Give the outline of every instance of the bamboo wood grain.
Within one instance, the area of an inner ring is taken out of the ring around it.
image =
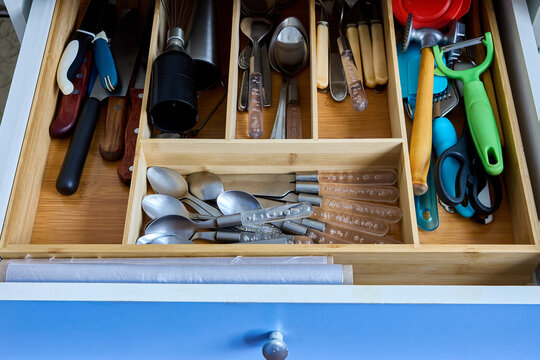
[[[425,245],[420,248],[410,245],[372,245],[295,245],[211,244],[183,245],[93,245],[17,245],[2,249],[0,255],[5,258],[24,258],[29,252],[38,257],[161,257],[258,256],[269,253],[275,256],[296,256],[300,252],[307,256],[334,256],[334,264],[352,264],[354,268],[354,284],[395,285],[410,285],[414,284],[437,285],[525,285],[530,283],[532,273],[538,262],[538,254],[533,245],[471,245],[466,247],[455,245]]]
[[[492,0],[483,0],[481,4],[487,14],[484,31],[489,31],[493,34],[494,48],[494,58],[491,66],[500,114],[506,145],[503,155],[507,164],[503,173],[508,187],[508,193],[510,200],[510,210],[513,222],[520,225],[514,227],[514,237],[517,243],[524,244],[536,243],[540,249],[540,230],[538,226],[538,216],[535,205],[522,142],[509,80],[497,23]]]
[[[487,70],[482,73],[481,78],[487,93],[494,115],[497,125],[497,127],[501,144],[504,148],[504,139],[496,97],[490,69],[489,67]],[[481,14],[480,11],[479,0],[473,0],[471,4],[469,20],[469,25],[471,29],[471,37],[475,38],[485,35],[482,31],[482,22],[486,23],[490,21],[486,18],[485,5]],[[474,57],[474,61],[478,64],[482,63],[486,56],[486,49],[482,46],[473,46]]]
[[[419,74],[415,113],[412,130],[410,149],[410,157],[412,178],[413,190],[415,195],[422,195],[428,190],[427,181],[427,176],[430,163],[432,148],[432,130],[433,86],[434,60],[433,53],[431,48],[424,48],[421,52],[421,56]]]
[[[57,65],[67,40],[74,26],[79,5],[79,1],[60,1],[56,4],[49,35],[43,58],[43,62],[37,84],[26,132],[21,151],[19,166],[16,173],[0,241],[0,245],[4,246],[8,244],[25,244],[30,243],[32,229],[35,217],[47,159],[47,155],[51,142],[48,131],[48,127],[54,116],[58,93],[58,89],[55,79]]]
[[[455,216],[443,214],[445,225],[439,229],[436,238],[417,233],[414,211],[404,114],[401,99],[391,4],[389,0],[382,6],[389,78],[387,91],[377,95],[368,92],[370,106],[365,117],[356,117],[340,109],[348,104],[326,104],[324,94],[316,94],[315,46],[310,42],[311,59],[309,74],[300,84],[309,87],[312,139],[296,140],[247,140],[226,136],[228,130],[236,131],[236,100],[232,112],[227,105],[225,114],[203,137],[215,136],[219,139],[147,139],[150,135],[145,114],[141,117],[142,132],[136,149],[133,182],[128,201],[127,190],[115,176],[115,163],[111,164],[111,182],[102,176],[79,206],[79,215],[74,214],[76,207],[63,202],[47,190],[56,168],[60,166],[62,141],[49,142],[46,129],[53,115],[57,90],[52,70],[42,71],[29,123],[13,195],[1,242],[0,255],[6,258],[32,255],[36,257],[63,256],[93,257],[178,256],[261,256],[334,255],[336,263],[353,264],[356,284],[526,284],[540,257],[538,226],[520,138],[504,62],[492,9],[488,7],[490,29],[494,35],[496,50],[493,75],[507,146],[505,152],[507,193],[490,231]],[[145,173],[147,167],[154,165],[168,166],[183,173],[205,170],[224,173],[286,172],[310,170],[351,170],[375,166],[396,168],[399,176],[400,204],[403,214],[401,225],[393,226],[391,231],[402,235],[405,245],[303,245],[299,246],[199,244],[195,245],[147,246],[134,245],[144,220],[139,204],[148,190]],[[65,36],[49,37],[43,69],[53,69],[60,55],[50,47],[63,48],[69,32],[62,27],[79,15],[73,3],[58,2],[52,29],[64,31]],[[150,54],[156,56],[164,39],[163,10],[155,14]],[[96,141],[94,145],[95,161],[92,172],[95,178],[107,168],[99,156]],[[233,41],[238,32],[232,31],[231,61],[224,66],[235,70],[239,45],[236,49]],[[312,40],[315,33],[315,11],[310,1],[309,33]],[[240,17],[239,0],[235,0],[233,7],[233,25],[238,25]],[[66,230],[55,217],[65,216],[69,225]],[[328,131],[322,135],[335,139],[317,139],[319,130]],[[150,74],[148,70],[145,89],[148,89]],[[44,81],[50,74],[51,82]],[[101,118],[98,129],[104,125]],[[63,14],[62,22],[56,17]]]

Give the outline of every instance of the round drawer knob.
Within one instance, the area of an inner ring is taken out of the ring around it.
[[[268,340],[262,348],[262,352],[265,359],[270,360],[281,360],[285,359],[288,355],[288,349],[286,344],[283,340],[283,336],[281,332],[275,331],[269,334]]]

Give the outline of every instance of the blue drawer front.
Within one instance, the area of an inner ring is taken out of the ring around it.
[[[289,349],[289,359],[512,359],[538,359],[540,353],[538,342],[540,335],[540,307],[532,305],[395,305],[373,304],[293,304],[193,303],[103,302],[66,302],[4,301],[0,304],[0,342],[2,359],[38,358],[43,359],[211,359],[262,359],[261,350],[266,332],[281,330]]]

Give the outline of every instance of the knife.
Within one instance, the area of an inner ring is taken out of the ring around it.
[[[114,92],[110,93],[103,88],[100,82],[96,81],[80,116],[72,139],[64,159],[56,184],[57,191],[65,195],[70,195],[76,192],[78,187],[99,114],[101,101],[110,96],[126,96],[132,72],[136,61],[140,39],[141,27],[137,9],[132,9],[122,18],[111,44],[111,50],[117,66],[119,75],[118,85]]]
[[[91,76],[90,75],[92,67],[92,51],[88,50],[86,53],[79,71],[75,76],[72,83],[74,88],[73,92],[68,95],[62,94],[58,111],[49,128],[49,131],[51,138],[62,138],[68,136],[74,128],[83,98],[86,96]]]
[[[282,182],[248,181],[234,180],[226,177],[220,176],[225,190],[239,190],[247,192],[254,196],[258,196],[279,199],[286,201],[297,202],[299,195],[290,193],[295,192],[342,198],[346,198],[354,200],[358,200],[378,202],[395,202],[399,197],[399,192],[397,188],[391,186],[347,184],[331,183],[301,182],[292,183]]]
[[[391,169],[367,169],[356,171],[319,171],[303,172],[288,174],[220,174],[219,177],[224,181],[230,183],[237,182],[241,184],[246,183],[257,183],[263,185],[266,183],[290,183],[296,181],[312,182],[335,183],[360,184],[393,185],[397,182],[397,173]]]
[[[359,11],[358,18],[358,33],[359,33],[363,72],[364,84],[366,87],[373,88],[377,85],[375,78],[373,60],[373,52],[372,47],[370,30],[369,23],[369,17],[368,12],[366,6],[361,6]]]
[[[93,39],[106,6],[106,0],[92,0],[89,5],[86,11],[82,22],[80,26],[75,32],[64,50],[59,62],[57,70],[57,82],[60,89],[64,95],[68,95],[72,93],[74,89],[73,80],[76,74],[83,62],[88,45]]]
[[[142,101],[144,89],[146,71],[146,67],[141,63],[139,67],[134,85],[129,91],[129,97],[131,106],[124,134],[124,154],[117,168],[117,172],[120,179],[123,183],[129,186],[131,181],[137,138],[139,130],[139,123],[142,105]]]

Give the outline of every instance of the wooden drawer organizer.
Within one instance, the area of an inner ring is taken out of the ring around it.
[[[224,73],[228,73],[228,99],[196,139],[151,139],[146,114],[142,114],[132,187],[129,191],[116,178],[116,163],[105,163],[99,156],[97,144],[102,133],[103,119],[99,121],[78,193],[68,198],[55,192],[54,183],[69,140],[50,140],[47,129],[54,114],[58,91],[55,80],[56,65],[71,30],[81,14],[79,2],[58,0],[49,38],[0,244],[0,255],[6,258],[31,256],[38,257],[68,257],[203,256],[252,256],[333,255],[336,263],[354,265],[355,284],[527,284],[540,258],[538,223],[494,12],[490,0],[485,0],[489,15],[485,28],[494,34],[496,53],[492,67],[506,145],[504,179],[506,192],[502,207],[495,215],[495,222],[485,227],[440,210],[441,224],[437,231],[430,233],[419,231],[416,226],[408,156],[407,131],[410,121],[405,119],[400,92],[394,26],[390,0],[382,1],[389,77],[387,91],[377,95],[367,90],[370,106],[365,113],[353,112],[348,98],[344,103],[334,103],[327,94],[318,94],[315,87],[315,41],[310,42],[310,63],[299,76],[304,136],[302,140],[252,140],[247,138],[246,113],[237,113],[236,106],[239,79],[237,58],[245,39],[239,34],[240,0],[219,1],[222,44],[231,47],[221,49]],[[289,172],[306,170],[355,169],[374,167],[392,167],[399,172],[400,206],[403,211],[403,218],[397,231],[404,245],[230,245],[210,244],[155,246],[134,246],[143,224],[140,200],[150,190],[144,174],[148,166],[166,166],[183,173],[205,170],[221,173]],[[283,13],[281,18],[291,15],[299,16],[313,40],[315,33],[315,8],[312,0],[299,0],[294,7]],[[157,0],[149,58],[153,60],[163,46],[165,29],[164,14]],[[269,136],[275,114],[281,78],[273,72],[273,106],[265,110],[265,137]],[[215,89],[199,106],[203,116],[223,93],[224,89]],[[150,79],[150,62],[147,73],[146,89]],[[228,11],[233,24],[224,14]]]

